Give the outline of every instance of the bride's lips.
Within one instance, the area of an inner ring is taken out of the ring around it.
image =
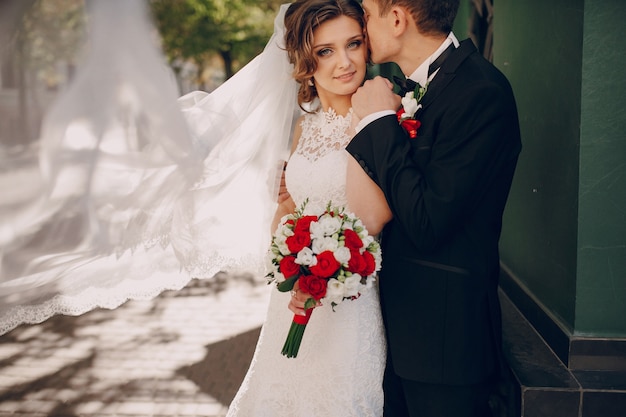
[[[354,72],[347,73],[336,77],[334,77],[338,80],[343,82],[347,82],[351,81],[356,73],[356,71],[352,71]]]

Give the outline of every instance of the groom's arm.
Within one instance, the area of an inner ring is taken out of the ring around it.
[[[417,139],[430,143],[429,155],[423,163],[417,164],[415,156],[420,150],[415,139],[410,139],[397,121],[395,115],[385,116],[370,123],[359,132],[347,147],[348,151],[383,191],[395,218],[418,248],[435,248],[457,230],[489,190],[494,189],[498,176],[507,171],[506,165],[513,163],[519,149],[515,146],[517,118],[514,103],[498,85],[484,85],[466,88],[447,104],[438,123],[438,129],[421,129]],[[432,137],[419,137],[424,131]],[[436,119],[428,118],[431,123]],[[498,210],[494,207],[494,216]]]

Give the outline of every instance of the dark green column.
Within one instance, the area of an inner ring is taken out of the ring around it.
[[[626,19],[626,2],[619,0],[585,0],[582,52],[581,125],[580,143],[577,266],[575,334],[583,336],[626,337],[626,54],[621,37]]]
[[[608,337],[626,337],[626,115],[626,84],[625,80],[626,56],[618,39],[626,17],[626,2],[619,0],[530,0],[526,1],[498,0],[496,4],[494,62],[510,79],[518,101],[524,147],[506,212],[501,246],[503,262],[519,282],[559,325],[573,336]]]
[[[585,417],[622,417],[626,408],[626,233],[626,57],[622,41],[626,18],[626,0],[494,0],[494,64],[508,76],[516,95],[521,125],[523,148],[505,214],[501,244],[504,333],[505,352],[513,375],[514,415],[525,417],[541,415],[573,415]]]

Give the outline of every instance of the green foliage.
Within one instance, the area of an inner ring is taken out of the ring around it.
[[[69,63],[75,63],[83,42],[85,22],[84,5],[82,0],[38,0],[31,3],[23,15],[16,34],[16,42],[25,66],[49,83],[54,84],[57,72],[56,64],[60,61],[65,61]]]
[[[274,17],[282,1],[268,0],[151,0],[150,4],[159,30],[163,40],[163,48],[171,63],[176,60],[191,60],[201,68],[214,55],[219,55],[223,59],[226,76],[231,76],[238,67],[246,63],[253,57],[260,52],[272,33]]]

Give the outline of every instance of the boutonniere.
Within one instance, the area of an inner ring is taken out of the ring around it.
[[[407,132],[411,138],[416,138],[418,130],[422,123],[414,117],[418,110],[422,108],[420,102],[426,92],[427,87],[423,87],[418,84],[415,91],[407,92],[401,100],[402,106],[397,112],[397,117],[400,124]]]

